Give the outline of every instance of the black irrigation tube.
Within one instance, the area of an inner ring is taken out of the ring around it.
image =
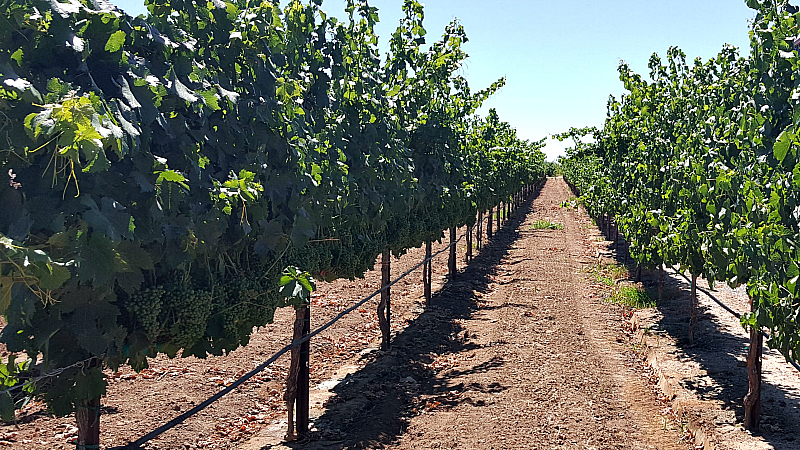
[[[699,286],[696,286],[697,289],[702,292],[717,304],[738,319],[741,319],[742,314],[738,313],[728,306],[723,303],[713,295],[707,290]],[[793,360],[787,358],[787,360],[794,368],[800,372],[800,364]],[[681,275],[687,282],[691,283],[688,277],[684,274],[679,272],[673,268],[672,269],[675,273]],[[763,335],[768,339],[770,338],[768,332],[762,331]]]
[[[380,288],[373,293],[342,312],[326,323],[302,338],[287,345],[255,368],[201,403],[133,442],[121,447],[115,447],[109,450],[129,450],[140,449],[142,445],[173,428],[204,409],[217,400],[229,393],[248,380],[263,370],[292,348],[298,346],[324,331],[346,315],[363,305],[383,291],[389,288],[421,266],[460,242],[466,236],[466,232],[455,241],[435,253],[404,273],[387,285]]]

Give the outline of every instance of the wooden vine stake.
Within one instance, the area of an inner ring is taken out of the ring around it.
[[[432,265],[432,261],[430,260],[432,252],[432,246],[431,242],[426,242],[425,247],[425,259],[426,261],[423,265],[423,278],[424,294],[426,302],[426,305],[430,305],[432,296],[431,278],[432,274],[431,272]]]
[[[450,231],[450,243],[448,265],[449,279],[451,280],[455,278],[457,272],[456,251],[456,228],[451,226]]]
[[[760,423],[761,395],[762,369],[763,334],[757,326],[749,329],[750,333],[749,352],[746,360],[747,364],[748,378],[748,392],[744,399],[744,428],[751,431],[758,431]],[[754,310],[752,297],[750,301],[752,312]]]
[[[467,227],[466,240],[467,249],[466,250],[466,262],[469,263],[472,259],[472,241],[473,243],[472,235],[474,227]]]
[[[497,225],[496,223],[497,228],[497,232],[499,233],[501,226],[502,206],[502,202],[498,204],[497,211],[497,215],[496,220],[497,218]]]
[[[690,297],[690,314],[689,337],[689,344],[694,346],[694,333],[697,321],[697,275],[692,274],[691,282]]]
[[[483,213],[482,211],[478,211],[476,236],[477,246],[478,251],[480,251],[482,247],[482,240],[483,226],[482,222],[483,218]]]
[[[300,436],[305,435],[309,430],[310,396],[310,341],[306,341],[300,345],[299,352],[299,358],[298,389],[296,402],[297,406],[296,416],[297,420],[297,431]],[[310,306],[306,305],[301,308],[302,317],[302,325],[301,338],[307,336],[310,332]]]
[[[288,414],[287,434],[284,439],[288,441],[296,440],[298,436],[307,432],[309,423],[309,358],[310,344],[306,342],[298,346],[292,347],[290,354],[291,359],[284,397]],[[310,332],[310,308],[306,305],[294,308],[296,315],[293,328],[293,341],[300,340]],[[295,430],[295,411],[297,421]]]
[[[493,208],[490,208],[488,212],[487,229],[487,239],[491,239],[493,235],[493,231],[492,227],[493,222],[492,218]]]
[[[77,448],[82,449],[99,449],[100,439],[100,415],[101,399],[99,396],[94,398],[86,400],[81,400],[80,404],[75,412],[78,431],[78,437]],[[86,367],[90,369],[95,368],[100,366],[101,362],[99,358],[93,358],[88,363]]]
[[[390,336],[391,332],[390,325],[391,321],[390,296],[390,288],[387,286],[391,283],[390,274],[390,260],[391,252],[388,247],[383,250],[381,265],[382,283],[382,288],[379,305],[377,310],[382,337],[381,346],[381,350],[389,350],[390,346]]]

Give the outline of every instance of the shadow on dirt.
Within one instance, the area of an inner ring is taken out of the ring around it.
[[[498,266],[508,254],[510,248],[520,236],[518,230],[531,208],[532,201],[539,194],[533,194],[509,219],[473,260],[453,280],[449,280],[432,298],[431,306],[393,338],[391,352],[372,352],[362,358],[365,367],[343,379],[333,390],[334,394],[326,404],[326,412],[313,424],[316,429],[306,442],[289,444],[291,448],[304,449],[332,448],[349,449],[378,447],[395,441],[405,430],[410,418],[432,409],[447,409],[462,403],[484,406],[484,400],[476,400],[461,394],[465,389],[480,392],[499,392],[507,388],[497,383],[467,386],[452,383],[451,378],[470,373],[489,373],[503,365],[503,358],[497,357],[464,370],[445,371],[453,365],[452,359],[460,357],[459,353],[479,347],[466,334],[461,322],[480,309],[479,296],[488,292]]]
[[[694,345],[690,345],[688,337],[690,311],[689,282],[677,275],[665,278],[662,299],[656,304],[659,320],[647,331],[655,335],[670,336],[677,344],[677,360],[695,362],[705,374],[686,381],[681,385],[702,400],[718,402],[727,413],[722,417],[711,418],[717,427],[741,425],[743,418],[743,400],[748,390],[747,370],[744,361],[749,340],[737,333],[741,329],[737,323],[735,329],[719,320],[711,311],[710,307],[701,304],[698,309]],[[795,442],[800,429],[797,418],[800,394],[792,389],[762,381],[762,405],[761,430],[758,435],[777,449],[800,449],[800,442]],[[626,266],[632,278],[636,276],[637,266],[628,253],[628,245],[621,236],[615,243],[616,234],[612,224],[610,232],[601,231],[609,242],[608,251],[618,264]],[[642,270],[640,281],[652,299],[658,298],[659,275],[657,271]],[[705,296],[699,290],[697,295]]]

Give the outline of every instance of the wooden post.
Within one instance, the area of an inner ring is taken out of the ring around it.
[[[466,262],[469,263],[472,259],[472,244],[473,242],[472,235],[474,227],[467,227],[466,242],[467,247],[466,254]]]
[[[482,242],[483,226],[482,222],[483,218],[483,212],[478,210],[477,227],[476,238],[478,251],[480,251],[482,247]]]
[[[502,201],[498,204],[497,211],[497,221],[496,228],[497,226],[497,231],[499,234],[501,227],[502,206]]]
[[[391,318],[390,313],[390,288],[386,287],[390,284],[390,263],[391,251],[387,246],[383,251],[381,264],[382,282],[382,288],[384,288],[381,292],[380,300],[377,311],[378,315],[380,329],[382,334],[381,350],[389,350],[390,346],[390,333],[391,335],[390,322]]]
[[[426,242],[425,247],[425,258],[427,261],[423,266],[423,274],[424,294],[426,301],[426,305],[430,305],[431,300],[432,296],[431,279],[431,273],[432,261],[430,260],[432,252],[432,246],[431,242]]]
[[[694,333],[697,320],[697,281],[697,275],[692,274],[691,282],[690,297],[690,314],[689,337],[689,344],[692,345],[694,344]]]
[[[456,228],[451,226],[450,231],[450,243],[448,265],[449,279],[452,280],[455,278],[457,272],[456,249]]]
[[[659,277],[658,298],[659,303],[661,303],[662,299],[663,290],[665,283],[666,272],[663,267],[663,263],[662,265],[659,269]]]
[[[629,251],[629,247],[630,246],[626,247],[624,253],[623,252],[624,258],[623,265],[627,267],[628,266],[629,256],[630,256]]]
[[[748,356],[746,360],[747,364],[748,378],[748,392],[744,399],[744,428],[751,431],[758,431],[760,424],[761,394],[762,370],[763,334],[760,330],[759,325],[755,327],[750,327],[750,339]],[[751,311],[755,311],[753,299],[751,297]]]
[[[300,389],[301,357],[302,346],[298,347],[292,346],[290,353],[290,367],[286,382],[286,390],[284,394],[284,399],[288,414],[286,441],[292,441],[297,439],[297,435],[295,425],[295,413],[299,416],[299,407],[295,408]],[[292,342],[296,341],[302,338],[304,333],[306,312],[304,307],[295,308],[296,317],[293,326],[293,333]],[[297,431],[300,430],[298,426]]]
[[[100,396],[89,400],[82,400],[75,413],[78,430],[78,440],[77,447],[80,449],[99,449],[100,439],[100,413],[101,401]]]
[[[300,347],[299,371],[297,380],[296,417],[297,433],[301,436],[307,434],[309,430],[309,423],[310,403],[309,399],[310,381],[310,342],[306,340]],[[310,305],[305,305],[296,315],[302,317],[302,329],[301,338],[307,336],[310,332]]]
[[[492,216],[493,208],[490,208],[488,212],[487,231],[487,239],[491,239],[493,235],[493,218]]]

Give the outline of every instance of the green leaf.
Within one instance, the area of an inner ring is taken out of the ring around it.
[[[117,247],[119,252],[121,261],[125,266],[122,271],[130,272],[137,269],[148,270],[154,270],[154,264],[151,256],[146,250],[142,248],[140,242],[124,240]]]
[[[45,265],[44,270],[38,270],[36,274],[39,280],[39,287],[43,289],[53,290],[62,287],[71,277],[71,273],[67,267],[53,263]]]
[[[119,51],[122,47],[125,42],[126,38],[126,34],[123,30],[118,30],[112,34],[107,41],[105,47],[105,51],[113,53]]]
[[[191,90],[181,83],[176,74],[174,69],[170,69],[170,76],[169,78],[171,82],[170,91],[174,95],[189,103],[193,103],[198,101],[200,99]]]
[[[316,227],[314,223],[307,215],[306,210],[301,209],[300,213],[296,215],[290,237],[293,245],[297,248],[303,247],[316,233]]]
[[[91,281],[97,290],[109,285],[113,278],[114,272],[115,259],[117,255],[109,238],[95,232],[80,248],[80,258],[77,262],[79,280],[84,283]]]
[[[10,59],[16,62],[18,66],[22,67],[22,61],[24,54],[23,49],[19,48],[11,55]]]
[[[787,155],[792,142],[791,134],[786,128],[781,134],[778,139],[775,143],[773,147],[773,152],[774,156],[779,162],[783,162],[783,161]]]
[[[181,174],[173,170],[163,170],[165,171],[155,172],[159,174],[156,180],[156,185],[159,186],[161,185],[163,181],[173,182],[177,183],[181,186],[188,190],[190,189],[186,182],[186,178]]]
[[[93,400],[106,394],[106,389],[107,385],[105,377],[100,368],[93,368],[91,369],[84,369],[84,371],[76,377],[74,393],[76,400]]]
[[[208,89],[210,90],[198,91],[204,99],[207,106],[214,111],[220,110],[221,108],[219,104],[219,100],[214,89]]]

